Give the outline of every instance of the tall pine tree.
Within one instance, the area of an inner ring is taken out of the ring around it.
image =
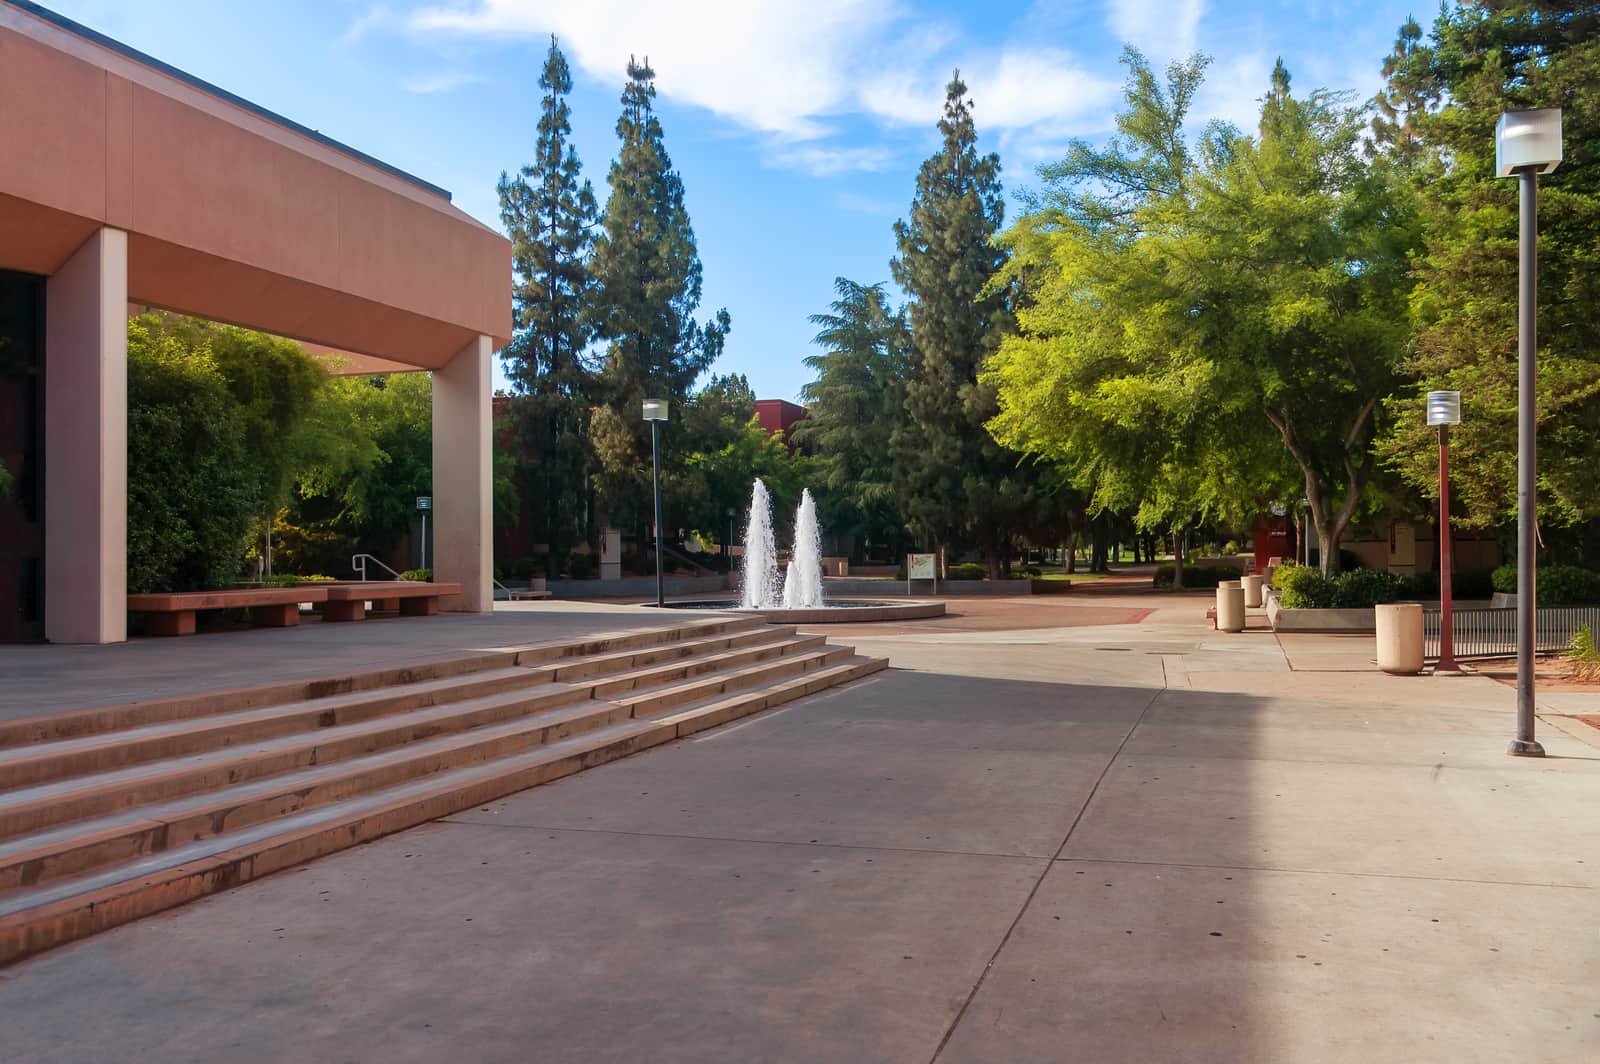
[[[554,35],[538,84],[544,90],[534,160],[513,179],[502,173],[499,185],[501,216],[512,241],[516,335],[501,355],[516,394],[510,407],[518,446],[518,476],[540,535],[549,546],[549,572],[553,576],[568,549],[587,535],[589,453],[588,430],[593,380],[583,356],[593,334],[585,309],[593,289],[588,266],[597,204],[589,181],[581,179],[581,164],[570,142],[570,111],[565,99],[573,87],[569,67]]]
[[[720,356],[731,319],[724,309],[703,326],[693,317],[701,301],[702,269],[685,201],[683,184],[665,148],[662,126],[654,109],[654,70],[630,58],[617,128],[621,149],[607,176],[610,190],[591,264],[595,287],[591,321],[607,346],[600,374],[605,404],[594,412],[593,430],[599,466],[598,490],[610,516],[641,528],[649,518],[649,432],[640,419],[640,401],[647,396],[682,404],[696,381]]]
[[[1004,210],[998,155],[980,155],[967,90],[957,71],[950,82],[939,128],[944,140],[939,151],[922,163],[909,219],[895,223],[899,254],[891,264],[893,278],[908,295],[914,366],[906,386],[907,420],[896,434],[897,484],[903,511],[914,531],[941,546],[982,545],[993,577],[1009,557],[1009,537],[1034,501],[1030,474],[1018,468],[1018,455],[996,443],[985,426],[997,411],[994,387],[978,380],[978,371],[1012,321],[1008,288],[989,286],[1004,260],[992,239],[1002,225]]]
[[[817,453],[825,517],[834,532],[850,530],[880,544],[898,545],[904,530],[895,505],[891,435],[904,416],[904,387],[909,365],[909,332],[904,311],[891,308],[882,285],[862,285],[839,276],[834,283],[839,298],[831,304],[831,313],[812,315],[810,320],[820,328],[813,340],[824,352],[806,357],[805,363],[818,374],[801,392],[809,414],[792,429],[792,441]]]

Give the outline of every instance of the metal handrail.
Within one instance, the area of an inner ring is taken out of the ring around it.
[[[358,553],[353,555],[351,561],[352,569],[358,574],[361,581],[365,582],[369,579],[367,573],[367,561],[372,562],[390,574],[396,579],[403,579],[400,574],[388,566],[375,556],[367,553]]]

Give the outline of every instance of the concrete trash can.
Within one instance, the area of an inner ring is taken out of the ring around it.
[[[1263,589],[1265,578],[1262,574],[1247,574],[1242,579],[1244,594],[1244,603],[1247,608],[1260,608],[1263,604]]]
[[[1423,607],[1418,602],[1375,605],[1376,653],[1379,668],[1384,672],[1397,675],[1415,675],[1422,671],[1424,664]]]
[[[1216,601],[1217,630],[1229,632],[1242,632],[1245,627],[1245,593],[1240,581],[1222,581],[1216,588]]]

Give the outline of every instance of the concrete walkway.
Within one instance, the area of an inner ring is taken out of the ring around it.
[[[1572,721],[1541,725],[1547,760],[1505,758],[1514,692],[1483,677],[1398,679],[1320,662],[1327,671],[1295,670],[1271,633],[1214,634],[1203,625],[1203,597],[1145,595],[1124,603],[1147,613],[1140,622],[1034,628],[1036,602],[1018,600],[1018,628],[852,638],[864,652],[890,654],[896,668],[875,678],[360,848],[98,937],[0,973],[7,1060],[693,1061],[1574,1061],[1600,1058],[1600,732]]]

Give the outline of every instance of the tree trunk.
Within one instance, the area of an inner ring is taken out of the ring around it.
[[[1077,548],[1075,542],[1069,541],[1068,545],[1064,548],[1065,554],[1065,572],[1069,574],[1075,574],[1077,570]]]
[[[1184,586],[1184,571],[1185,535],[1181,530],[1174,533],[1174,562],[1173,585],[1174,590],[1182,590]]]

